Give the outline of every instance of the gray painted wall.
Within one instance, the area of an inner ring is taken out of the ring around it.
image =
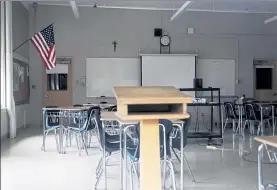
[[[29,38],[29,14],[28,12],[22,4],[18,1],[14,1],[13,3],[12,1],[12,12],[13,42],[13,48],[17,47],[18,46],[23,42]],[[16,106],[16,108],[17,128],[18,128],[22,127],[25,123],[27,126],[28,122],[28,114],[29,104],[25,104],[23,105]],[[5,110],[1,110],[1,139],[7,135],[9,131],[7,119],[7,114]],[[29,59],[29,48],[28,43],[27,43],[16,51],[16,53],[23,57],[27,59]],[[26,114],[25,120],[24,117],[24,111]]]
[[[163,28],[172,37],[171,53],[195,53],[197,48],[199,58],[224,59],[234,59],[238,64],[240,84],[236,84],[236,95],[242,95],[253,96],[253,68],[252,64],[253,58],[277,58],[276,50],[277,48],[277,21],[267,25],[263,24],[264,19],[273,15],[243,14],[219,13],[187,12],[173,22],[169,21],[173,11],[118,10],[86,8],[80,7],[80,20],[75,19],[70,7],[56,6],[39,6],[36,19],[36,29],[38,30],[43,28],[49,24],[55,22],[54,26],[57,52],[57,56],[68,56],[73,57],[73,103],[81,103],[86,101],[86,96],[85,87],[76,84],[76,80],[85,75],[85,57],[136,57],[138,48],[143,53],[159,53],[159,39],[153,37],[153,30],[157,27]],[[42,105],[42,99],[41,78],[42,64],[37,54],[32,46],[30,46],[31,74],[31,84],[36,85],[36,89],[31,89],[31,114],[33,123],[39,123],[39,111]],[[195,35],[185,35],[185,28],[189,27],[195,28]],[[119,43],[116,52],[113,52],[112,40],[116,40]],[[31,23],[30,27],[32,32],[34,27]]]

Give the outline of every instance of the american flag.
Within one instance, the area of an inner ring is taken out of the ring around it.
[[[50,25],[41,31],[35,34],[31,39],[32,42],[35,47],[40,55],[40,56],[46,67],[49,70],[55,67],[56,65],[56,59],[55,42],[54,37],[53,24]]]

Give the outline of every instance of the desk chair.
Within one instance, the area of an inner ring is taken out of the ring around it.
[[[254,102],[245,104],[246,119],[243,128],[243,132],[245,128],[245,127],[249,122],[250,126],[250,132],[251,134],[255,134],[254,127],[256,122],[257,123],[258,123],[257,135],[261,134],[262,136],[264,131],[264,125],[262,125],[266,122],[270,125],[269,119],[270,121],[270,116],[265,114],[261,115],[261,112],[262,106],[258,105],[256,102],[252,103]],[[252,126],[250,122],[252,122],[254,123]]]
[[[159,122],[160,134],[160,156],[162,171],[163,176],[162,179],[162,190],[163,190],[165,189],[166,175],[168,169],[171,177],[173,190],[176,190],[175,174],[173,165],[171,160],[170,143],[170,135],[173,127],[171,121],[163,119],[162,118]],[[128,156],[130,162],[129,166],[130,184],[131,190],[133,190],[133,174],[134,172],[139,180],[139,175],[136,166],[139,162],[140,154],[140,145],[139,141],[140,137],[140,128],[139,124],[135,126],[135,128],[136,138],[132,138],[133,142],[129,147],[127,150],[127,155],[125,156]],[[126,138],[126,132],[125,135],[125,140]]]
[[[55,139],[58,153],[59,151],[59,146],[57,134],[57,130],[59,129],[60,125],[60,111],[56,110],[48,110],[44,111],[44,117],[43,119],[45,123],[43,131],[43,141],[42,148],[40,148],[44,151],[46,150],[45,146],[46,138],[48,134],[50,131],[54,131],[55,135]],[[58,108],[58,106],[47,106],[44,108]]]
[[[237,114],[236,113],[235,108],[235,104],[231,102],[226,102],[222,105],[224,105],[224,108],[226,120],[223,128],[223,132],[225,131],[226,125],[227,125],[229,120],[232,120],[233,126],[233,130],[235,133],[236,128],[235,130],[236,126],[236,122],[238,119],[239,118]]]
[[[81,121],[79,120],[79,118],[74,117],[74,123],[76,123],[79,124]],[[73,107],[83,107],[83,105],[82,104],[74,104]],[[83,122],[83,121],[82,122]]]
[[[183,145],[182,145],[181,144],[181,140],[180,135],[181,137],[180,130],[176,125],[173,125],[173,131],[171,137],[171,149],[175,156],[179,162],[180,164],[181,162],[180,157],[178,155],[175,150],[181,151],[181,145],[184,149],[186,147],[187,143],[187,141],[188,129],[191,123],[191,117],[188,117],[190,118],[184,120],[183,129]],[[193,182],[195,182],[195,179],[190,167],[184,153],[184,160],[186,164]]]
[[[96,178],[95,189],[97,189],[101,178],[104,173],[105,184],[105,188],[103,189],[107,189],[107,181],[106,183],[107,176],[106,167],[108,163],[109,158],[114,154],[120,151],[120,147],[119,136],[118,138],[117,136],[118,140],[114,141],[115,139],[105,131],[105,127],[103,122],[101,122],[101,112],[100,108],[93,110],[93,121],[94,121],[97,132],[97,138],[99,142],[100,146],[100,150],[102,150],[103,154],[100,159],[96,168]]]
[[[67,137],[66,140],[67,140],[70,133],[75,134],[76,138],[76,141],[78,149],[79,155],[81,155],[81,147],[83,147],[84,147],[87,155],[88,155],[87,147],[85,139],[85,133],[90,129],[92,129],[91,122],[92,115],[95,108],[96,107],[90,107],[87,112],[87,118],[85,119],[84,120],[81,116],[81,120],[80,117],[83,113],[81,112],[78,114],[79,118],[77,118],[79,122],[77,123],[69,124],[65,126],[66,133]],[[75,115],[74,120],[76,116],[77,115]],[[81,145],[82,143],[82,146]]]

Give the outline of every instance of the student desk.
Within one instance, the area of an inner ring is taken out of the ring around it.
[[[275,186],[275,189],[277,186],[277,182],[276,184],[272,184],[264,185],[263,182],[263,169],[262,165],[263,157],[263,150],[265,146],[271,146],[277,148],[277,136],[262,136],[260,137],[255,137],[255,140],[261,143],[262,143],[258,148],[258,186],[259,190],[263,190],[264,189],[268,186]],[[275,162],[277,162],[276,159]]]
[[[120,144],[120,189],[122,190],[123,188],[123,183],[126,184],[126,181],[125,176],[124,174],[124,179],[122,178],[123,176],[123,170],[124,170],[125,173],[127,168],[126,147],[124,147],[124,153],[125,157],[124,162],[124,169],[123,169],[123,165],[122,160],[123,162],[122,155],[122,132],[123,128],[128,128],[131,126],[133,126],[139,123],[139,120],[127,121],[122,120],[116,116],[115,112],[110,111],[112,112],[103,111],[102,113],[101,111],[101,118],[103,129],[104,132],[106,126],[104,121],[117,121],[119,124],[119,134],[120,140],[119,138]],[[104,160],[103,164],[104,174],[105,178],[104,176],[105,189],[107,189],[106,168],[106,163]],[[105,147],[103,150],[103,157],[105,161],[106,157],[105,152]],[[105,141],[105,135],[103,134],[104,141]],[[102,134],[98,134],[101,135],[103,135]]]
[[[60,118],[64,116],[65,112],[69,112],[69,115],[68,115],[70,118],[70,113],[73,112],[81,112],[86,111],[90,108],[88,107],[78,107],[69,106],[65,107],[56,107],[52,108],[48,107],[42,108],[43,112],[43,141],[42,150],[45,151],[45,144],[46,132],[45,134],[46,126],[46,111],[59,111],[59,114],[55,116]],[[60,153],[64,154],[65,152],[63,145],[63,133],[64,129],[63,122],[60,122],[59,125],[60,125],[59,130],[59,144],[57,148],[59,153]],[[61,119],[60,121],[62,121]]]
[[[184,94],[174,87],[169,86],[149,87],[146,86],[142,87],[120,87],[114,87],[114,91],[117,102],[117,111],[116,115],[122,120],[139,120],[140,122],[140,173],[140,190],[161,190],[161,176],[160,159],[159,126],[158,128],[159,119],[184,119],[190,117],[187,113],[187,103],[192,103],[192,97],[188,96]]]

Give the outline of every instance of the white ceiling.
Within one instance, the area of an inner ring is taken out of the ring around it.
[[[186,9],[186,11],[196,11],[219,12],[227,12],[250,13],[277,13],[277,0],[190,0],[192,1]],[[136,9],[150,9],[173,10],[180,8],[185,1],[183,0],[76,0],[77,5],[81,7],[82,6],[94,6],[95,4],[99,7],[108,8],[123,8],[125,7],[131,9],[131,8]],[[54,0],[50,1],[36,1],[38,4],[55,5],[63,5],[70,6],[69,1],[61,1]],[[21,1],[25,4],[30,5],[35,1]]]

